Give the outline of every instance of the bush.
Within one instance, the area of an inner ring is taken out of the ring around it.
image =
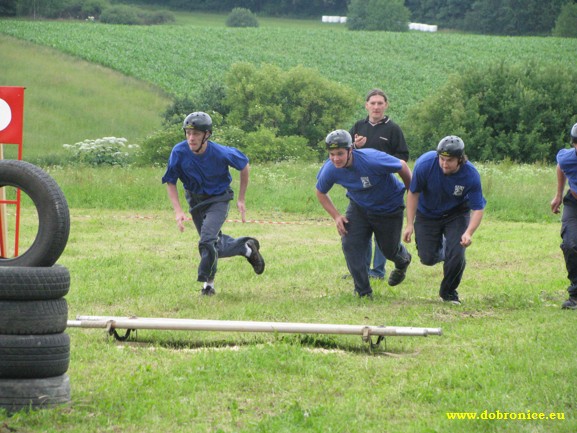
[[[200,91],[194,95],[187,95],[176,98],[163,114],[163,121],[165,125],[180,124],[189,113],[196,111],[202,111],[210,113],[212,118],[214,113],[218,113],[218,117],[226,116],[230,110],[224,104],[226,90],[224,84],[216,82],[211,82],[202,87]]]
[[[102,13],[106,8],[110,7],[109,0],[85,0],[82,4],[79,18],[83,19],[87,19],[89,17],[93,17],[99,19]]]
[[[240,7],[235,7],[228,16],[226,20],[226,27],[258,27],[259,25],[258,21],[255,15],[248,9]]]
[[[117,166],[126,166],[132,163],[137,155],[139,146],[135,144],[126,144],[127,140],[125,138],[109,137],[106,137],[93,140],[88,139],[74,144],[75,145],[64,144],[63,147],[73,153],[69,161],[94,166],[106,165]]]
[[[507,159],[523,163],[554,161],[557,151],[568,142],[568,128],[576,121],[577,105],[574,88],[577,78],[577,71],[573,68],[551,65],[542,66],[532,64],[508,66],[501,64],[464,70],[461,74],[451,76],[443,88],[407,113],[407,123],[412,127],[404,129],[412,153],[415,157],[436,147],[439,140],[446,135],[459,135],[466,143],[466,152],[471,159],[485,161],[499,161]]]
[[[263,127],[259,127],[256,131],[247,133],[245,137],[245,144],[239,147],[249,157],[251,161],[258,162],[270,162],[293,161],[297,160],[304,161],[313,161],[317,159],[317,155],[315,151],[307,146],[307,142],[306,138],[298,136],[277,136],[275,130]]]
[[[182,124],[178,125],[174,124],[162,130],[157,131],[144,139],[141,145],[141,150],[137,162],[141,165],[165,165],[168,161],[172,149],[174,145],[184,140],[185,136],[182,129]]]
[[[166,10],[159,10],[155,11],[145,11],[141,13],[141,17],[143,18],[144,24],[149,25],[156,25],[168,23],[172,23],[176,21],[174,14],[170,11]]]
[[[101,22],[109,24],[138,25],[149,25],[162,24],[168,22],[174,22],[175,18],[173,13],[165,10],[153,11],[146,11],[134,6],[124,5],[116,5],[105,9],[100,18]]]
[[[577,4],[573,3],[566,3],[562,8],[560,14],[557,19],[552,34],[553,36],[562,37],[570,37],[574,38],[577,37]]]
[[[301,136],[305,138],[309,147],[316,150],[320,155],[324,155],[324,148],[318,146],[319,142],[325,138],[327,133],[345,123],[358,106],[357,96],[348,88],[323,78],[317,71],[299,66],[287,71],[282,70],[277,66],[265,64],[258,69],[250,63],[239,63],[233,65],[226,77],[227,93],[225,104],[231,109],[227,118],[227,123],[238,127],[247,132],[255,132],[260,126],[276,131],[279,137]]]
[[[108,8],[103,11],[100,18],[101,22],[109,24],[136,25],[141,25],[145,23],[140,16],[140,10],[136,7],[124,5],[116,5]]]
[[[347,18],[347,28],[350,30],[391,31],[399,32],[408,31],[408,25],[411,13],[402,0],[352,0],[349,6]]]

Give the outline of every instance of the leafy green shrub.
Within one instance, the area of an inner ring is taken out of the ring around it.
[[[226,20],[226,27],[258,27],[259,25],[258,21],[255,15],[248,9],[240,7],[235,7],[228,16]]]
[[[104,10],[100,18],[101,22],[109,24],[138,25],[150,25],[161,24],[169,22],[174,22],[175,18],[172,12],[165,10],[150,11],[141,9],[135,6],[123,5],[114,5]]]
[[[157,10],[155,11],[146,11],[141,15],[144,21],[144,24],[151,25],[155,25],[168,23],[172,23],[176,21],[175,15],[171,11],[167,10]]]
[[[202,111],[210,113],[212,118],[214,113],[219,113],[220,116],[226,116],[230,110],[224,104],[226,90],[224,84],[217,82],[211,82],[203,86],[199,92],[192,95],[187,95],[176,98],[163,114],[163,121],[165,125],[177,124],[181,124],[187,114],[196,111]],[[216,120],[213,117],[213,122]]]
[[[408,31],[408,24],[410,20],[411,11],[404,5],[404,0],[351,0],[348,10],[347,19],[347,28],[350,30],[391,31],[399,32]]]
[[[140,25],[145,24],[140,15],[140,11],[137,7],[125,5],[114,5],[104,10],[100,18],[101,22],[109,24],[136,25]]]
[[[157,131],[151,135],[145,138],[141,144],[141,151],[137,162],[142,165],[163,165],[167,163],[172,149],[174,145],[184,140],[185,136],[182,129],[182,123],[178,124],[174,124],[162,130]]]
[[[81,142],[75,143],[74,145],[64,144],[63,147],[72,153],[70,160],[72,162],[94,166],[106,165],[117,166],[126,166],[131,164],[134,160],[138,153],[139,146],[135,144],[126,144],[127,140],[125,138],[109,137],[105,137],[93,140],[87,139]]]
[[[98,19],[106,8],[110,7],[110,2],[107,0],[86,0],[82,2],[79,18],[83,19],[87,19],[89,17],[94,17]]]
[[[266,64],[258,68],[248,63],[237,63],[232,66],[225,79],[227,87],[225,104],[229,107],[230,111],[226,119],[228,124],[237,126],[247,132],[256,131],[260,126],[277,131],[278,137],[300,136],[305,138],[308,146],[324,155],[324,150],[317,145],[332,130],[343,125],[358,106],[357,97],[351,89],[326,79],[317,71],[299,66],[286,71],[274,65]]]
[[[240,147],[252,161],[259,162],[277,162],[294,160],[307,161],[313,161],[317,159],[317,155],[315,151],[307,146],[307,142],[306,138],[299,136],[277,136],[275,130],[263,127],[260,127],[255,131],[247,133],[245,139],[245,145]]]
[[[441,138],[447,135],[459,135],[465,142],[467,155],[473,160],[492,161],[509,160],[525,163],[546,161],[553,162],[558,149],[564,146],[568,139],[568,127],[576,121],[577,105],[574,86],[577,81],[577,71],[573,68],[551,65],[540,66],[532,63],[512,66],[499,64],[465,70],[461,74],[451,76],[444,88],[407,112],[407,123],[411,128],[405,128],[407,140],[415,157],[428,150],[434,149]]]
[[[556,21],[555,26],[552,32],[552,36],[563,37],[570,37],[574,38],[577,37],[577,4],[573,3],[568,3],[563,6],[559,15]]]

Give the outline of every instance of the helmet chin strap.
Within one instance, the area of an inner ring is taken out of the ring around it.
[[[211,136],[211,132],[207,131],[205,131],[204,137],[201,143],[201,145],[197,151],[192,150],[194,154],[201,154],[203,151],[203,147],[205,147],[206,143],[210,137]]]
[[[351,164],[352,160],[352,148],[349,148],[348,150],[348,154],[346,163],[345,164],[345,168],[349,166]]]

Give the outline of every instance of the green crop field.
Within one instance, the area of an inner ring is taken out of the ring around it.
[[[370,32],[348,32],[327,24],[310,29],[310,24],[292,27],[227,28],[198,25],[181,25],[148,27],[116,26],[87,23],[37,22],[1,20],[0,33],[13,36],[37,43],[119,71],[127,75],[150,82],[172,95],[188,94],[210,81],[221,79],[232,63],[244,61],[256,64],[269,63],[285,68],[301,65],[319,70],[322,75],[352,88],[362,96],[372,87],[383,87],[391,96],[391,113],[401,121],[409,106],[417,103],[445,82],[449,74],[457,73],[464,68],[493,62],[520,63],[532,61],[550,64],[567,64],[567,54],[577,51],[577,41],[569,38],[494,37],[445,33],[408,32],[404,33]],[[362,107],[352,118],[356,118],[362,111]]]
[[[247,195],[248,223],[242,224],[233,205],[223,231],[234,236],[253,235],[260,240],[267,265],[264,275],[256,276],[244,258],[220,260],[215,297],[200,297],[196,274],[198,237],[190,222],[183,234],[176,229],[173,212],[160,181],[164,167],[118,168],[47,165],[46,169],[60,185],[70,205],[71,227],[69,242],[58,263],[70,269],[69,316],[96,315],[430,327],[442,327],[443,336],[389,338],[374,350],[358,336],[141,330],[125,342],[117,342],[104,331],[69,328],[71,403],[54,409],[0,416],[0,433],[174,433],[455,433],[468,432],[529,433],[577,431],[574,337],[575,312],[559,309],[566,296],[567,279],[559,243],[559,217],[548,210],[557,184],[553,165],[519,165],[506,162],[478,165],[488,203],[486,216],[467,252],[467,267],[460,290],[464,303],[459,307],[444,304],[436,298],[443,268],[420,265],[414,243],[407,245],[414,257],[405,282],[396,288],[375,280],[373,302],[353,297],[351,280],[340,278],[347,272],[337,231],[315,198],[314,183],[319,164],[288,163],[253,165]],[[462,67],[497,62],[567,64],[567,53],[577,52],[576,40],[551,38],[507,38],[452,34],[347,32],[341,27],[294,21],[263,21],[259,29],[227,29],[221,16],[179,15],[174,26],[134,27],[64,22],[0,20],[0,85],[26,86],[25,154],[40,157],[73,140],[123,134],[133,143],[160,126],[161,114],[172,96],[196,90],[209,80],[219,80],[234,62],[272,63],[288,68],[302,64],[354,89],[359,95],[359,110],[351,119],[364,115],[360,98],[372,86],[382,87],[391,95],[391,115],[402,123],[407,109],[432,93]],[[347,203],[340,187],[330,193],[341,211]],[[23,233],[34,229],[34,222],[24,218]]]

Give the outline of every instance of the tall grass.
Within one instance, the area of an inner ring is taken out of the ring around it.
[[[52,167],[47,169],[59,183],[72,207],[80,209],[105,209],[146,211],[150,210],[171,209],[161,180],[165,167],[135,168],[120,168]],[[484,192],[488,201],[487,212],[488,218],[517,222],[557,222],[560,216],[551,214],[549,204],[556,190],[555,167],[546,165],[522,165],[506,163],[476,164],[481,174]],[[286,162],[275,164],[257,164],[251,166],[251,177],[247,200],[248,209],[254,213],[253,219],[264,218],[269,220],[298,219],[325,219],[327,215],[317,202],[314,189],[320,164]],[[333,199],[342,209],[346,204],[344,190],[337,186],[330,192]],[[233,185],[238,186],[237,172],[233,171],[234,181]]]

